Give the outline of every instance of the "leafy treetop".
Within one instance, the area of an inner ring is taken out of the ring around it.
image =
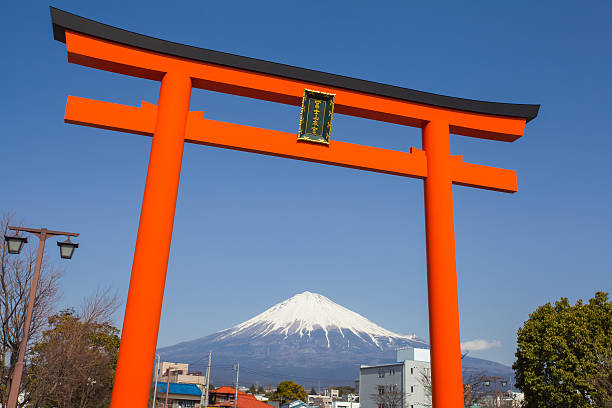
[[[553,304],[547,303],[532,313],[517,334],[516,362],[512,365],[516,375],[516,385],[525,393],[525,408],[565,407],[570,408],[612,407],[611,370],[612,348],[612,303],[608,299],[608,293],[599,292],[585,305],[580,299],[573,307],[565,297]]]
[[[274,396],[283,402],[294,400],[300,400],[306,403],[307,399],[307,394],[302,386],[292,381],[283,381],[277,386],[277,390]]]

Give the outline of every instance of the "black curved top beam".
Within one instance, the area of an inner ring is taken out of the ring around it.
[[[114,27],[69,13],[50,6],[54,39],[65,43],[65,29],[105,40],[164,54],[272,75],[339,88],[367,93],[417,103],[458,110],[498,116],[521,118],[528,122],[537,116],[540,105],[500,103],[458,98],[425,92],[333,74],[216,51],[186,45],[150,37]]]

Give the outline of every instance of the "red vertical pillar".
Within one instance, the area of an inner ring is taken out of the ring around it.
[[[423,145],[427,158],[427,177],[425,181],[425,205],[428,287],[429,323],[431,355],[433,406],[437,408],[463,408],[463,393],[460,340],[454,228],[449,127],[448,123],[431,121],[423,129]]]
[[[155,131],[152,143],[130,283],[111,404],[111,408],[140,407],[147,407],[150,389],[166,276],[183,152],[185,128],[189,109],[191,89],[191,77],[182,73],[167,72],[161,82]]]

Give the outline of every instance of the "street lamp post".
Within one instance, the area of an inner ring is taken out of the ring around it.
[[[507,385],[507,381],[502,377],[497,377],[494,376],[490,377],[486,377],[484,382],[485,386],[489,387],[492,380],[494,382],[495,402],[495,406],[499,406],[500,405],[500,401],[497,383],[497,380],[501,380],[501,386],[504,387]]]
[[[8,226],[9,230],[15,231],[15,236],[5,236],[9,253],[17,254],[21,251],[23,244],[27,242],[27,238],[16,236],[17,232],[27,232],[39,237],[39,243],[34,273],[30,290],[28,303],[24,325],[24,330],[19,349],[18,358],[12,378],[7,408],[16,408],[24,365],[24,358],[29,335],[31,320],[40,272],[45,246],[46,239],[58,236],[65,236],[69,238],[66,241],[57,243],[60,248],[60,256],[65,259],[70,259],[79,243],[70,242],[70,237],[76,237],[80,233],[75,233],[49,230],[45,228],[38,229]]]

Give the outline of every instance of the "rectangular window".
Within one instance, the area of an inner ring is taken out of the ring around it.
[[[413,393],[414,392],[414,388],[412,385],[410,388],[410,392]]]
[[[415,368],[411,367],[411,375],[415,374],[414,373],[414,369]]]

